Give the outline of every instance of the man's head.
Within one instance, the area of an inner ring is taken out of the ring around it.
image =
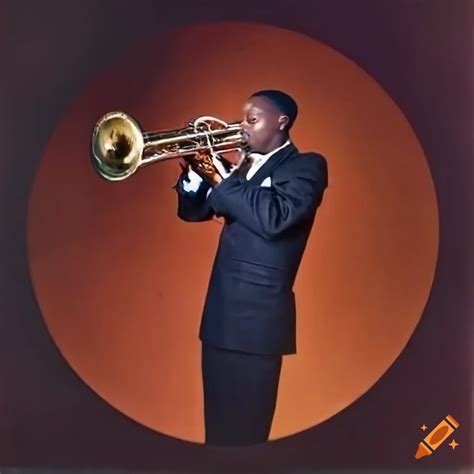
[[[288,138],[289,132],[298,114],[298,108],[294,99],[284,92],[276,90],[263,90],[252,94],[244,105],[243,110],[244,119],[242,123],[242,126],[251,151],[263,153],[267,153],[283,144]]]

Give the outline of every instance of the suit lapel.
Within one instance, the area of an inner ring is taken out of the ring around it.
[[[279,151],[269,158],[260,168],[248,181],[248,183],[254,183],[262,181],[265,178],[271,175],[272,171],[284,161],[288,158],[294,154],[298,153],[297,148],[291,143]]]

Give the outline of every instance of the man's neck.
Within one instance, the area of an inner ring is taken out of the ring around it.
[[[278,149],[284,146],[289,140],[289,135],[285,135],[280,137],[277,140],[266,148],[266,150],[258,151],[255,152],[262,155],[266,155],[269,154]]]

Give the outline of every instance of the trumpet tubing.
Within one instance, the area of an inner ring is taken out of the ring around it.
[[[170,159],[191,155],[203,151],[211,153],[225,153],[245,150],[246,143],[243,137],[240,122],[227,123],[212,116],[202,116],[190,123],[187,127],[180,129],[173,129],[156,132],[143,132],[139,124],[134,118],[122,111],[117,111],[106,114],[98,120],[93,130],[91,144],[92,158],[92,166],[99,175],[108,181],[118,181],[126,179],[136,172],[141,166]]]

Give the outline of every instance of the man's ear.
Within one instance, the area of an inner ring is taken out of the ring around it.
[[[285,115],[281,115],[283,116],[280,116],[278,121],[279,123],[279,129],[282,130],[282,131],[288,127],[289,119],[289,117]]]

